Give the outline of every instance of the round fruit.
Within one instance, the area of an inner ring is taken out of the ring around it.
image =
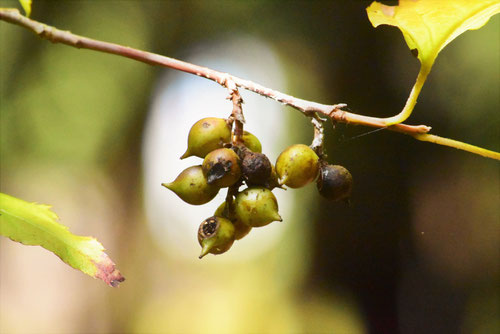
[[[203,174],[202,167],[198,165],[190,167],[181,172],[173,182],[169,183],[163,183],[162,185],[175,193],[184,201],[193,205],[199,205],[207,203],[217,195],[219,188],[216,186],[208,184],[206,179]]]
[[[348,170],[342,166],[338,165],[323,165],[320,169],[320,175],[317,181],[317,187],[321,195],[326,198],[333,201],[338,201],[344,199],[348,199],[350,196],[352,188],[352,183],[353,181],[352,176]]]
[[[188,147],[185,153],[180,157],[183,159],[192,156],[197,156],[203,158],[210,152],[218,148],[223,147],[223,144],[231,142],[231,130],[225,119],[210,117],[204,118],[196,122],[190,129],[188,137]]]
[[[264,226],[274,221],[282,221],[282,219],[278,212],[278,203],[273,193],[268,189],[260,187],[252,187],[244,190],[237,195],[234,201],[236,218],[246,225],[253,227],[259,227]]]
[[[242,239],[245,236],[249,233],[252,228],[251,226],[246,225],[236,218],[234,211],[235,210],[227,210],[226,212],[226,202],[223,202],[217,209],[214,214],[214,216],[216,216],[223,217],[228,219],[233,223],[235,230],[235,239],[238,240]]]
[[[240,160],[237,154],[233,150],[226,148],[220,148],[208,153],[205,158],[202,165],[203,172],[207,180],[208,184],[217,186],[218,188],[228,187],[236,183],[240,179],[241,175]]]
[[[244,148],[239,152],[241,152],[240,157],[242,162],[241,165],[242,172],[247,184],[252,185],[258,185],[265,186],[269,179],[271,175],[272,170],[272,166],[269,160],[265,154],[250,151],[249,149]]]
[[[313,181],[317,176],[319,168],[319,159],[316,153],[308,146],[301,144],[295,144],[284,150],[279,156],[276,163],[276,170],[279,177],[279,182],[281,185],[285,185],[291,188],[299,188]]]
[[[213,216],[208,218],[201,223],[198,230],[198,240],[202,250],[199,257],[200,259],[209,253],[216,254],[221,254],[230,249],[235,239],[234,234],[235,230],[233,224],[228,219],[221,217]]]
[[[242,138],[243,144],[250,150],[254,152],[261,153],[262,151],[262,147],[260,142],[258,138],[250,132],[244,131]]]

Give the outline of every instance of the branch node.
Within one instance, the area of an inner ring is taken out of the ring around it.
[[[331,106],[331,110],[328,112],[328,116],[332,121],[333,122],[338,122],[349,123],[349,118],[347,112],[341,109],[347,107],[347,104],[343,103],[339,103],[341,104],[336,104]]]
[[[336,104],[332,106],[334,110],[337,109],[341,109],[347,107],[347,104],[343,103],[338,103],[340,104]]]

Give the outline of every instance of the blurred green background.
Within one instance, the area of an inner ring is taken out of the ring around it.
[[[148,137],[160,88],[186,75],[113,56],[50,43],[17,26],[0,21],[0,145],[1,191],[29,201],[50,204],[73,233],[93,236],[100,240],[127,279],[117,290],[66,266],[54,255],[38,247],[26,247],[0,238],[0,332],[5,333],[464,333],[492,333],[500,331],[500,249],[500,175],[498,162],[456,150],[416,141],[409,137],[385,131],[355,138],[371,129],[342,125],[327,129],[327,151],[330,162],[347,166],[355,180],[351,206],[327,202],[317,195],[313,185],[281,195],[285,222],[253,232],[224,255],[197,260],[196,229],[185,248],[168,244],[154,227],[150,202],[166,200],[149,193]],[[267,46],[280,67],[281,79],[261,81],[295,96],[323,103],[347,103],[353,112],[374,116],[392,116],[402,108],[418,71],[418,61],[411,55],[398,29],[389,27],[372,28],[364,11],[370,2],[358,1],[34,1],[32,18],[78,34],[184,59],[215,54],[216,41],[242,36]],[[408,123],[431,125],[434,133],[500,152],[500,18],[497,14],[483,29],[464,33],[441,52]],[[311,141],[311,124],[297,112],[267,100],[269,118],[273,117],[280,136],[261,143],[272,161],[288,144]],[[221,71],[230,71],[242,53],[252,56],[252,44],[219,56]],[[223,104],[226,91],[205,80],[193,77],[203,86],[191,86],[191,103],[206,103],[201,90],[218,89]],[[186,134],[163,144],[178,157],[185,149],[188,126],[179,129]],[[245,109],[250,131],[258,133],[260,124],[252,114],[252,98],[247,93]],[[259,68],[269,66],[268,58],[255,56],[251,63],[260,79]],[[188,116],[195,120],[209,115],[194,106]],[[165,132],[180,126],[175,120],[163,125]],[[1,1],[0,7],[20,7],[16,1]],[[175,177],[175,173],[153,181],[159,184]],[[186,210],[175,197],[168,204]],[[181,213],[164,218],[165,224],[180,217]],[[245,78],[257,81],[250,70]]]

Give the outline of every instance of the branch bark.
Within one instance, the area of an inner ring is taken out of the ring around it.
[[[216,82],[221,85],[229,88],[228,84],[245,89],[272,99],[282,104],[293,107],[307,116],[311,117],[315,114],[326,116],[334,121],[377,128],[383,128],[412,136],[419,140],[424,140],[438,144],[453,147],[495,159],[500,160],[499,153],[449,139],[433,136],[431,140],[422,136],[430,131],[431,127],[424,125],[414,125],[398,124],[387,126],[387,122],[382,118],[370,117],[352,113],[341,109],[347,106],[343,104],[328,105],[301,99],[241,78],[225,73],[172,58],[112,43],[92,39],[74,34],[68,31],[63,31],[23,16],[17,9],[9,8],[0,8],[0,19],[7,22],[18,25],[32,31],[40,37],[55,43],[60,43],[79,48],[83,48],[130,58],[148,64],[170,68],[199,76]],[[446,143],[440,140],[435,138],[446,139]]]

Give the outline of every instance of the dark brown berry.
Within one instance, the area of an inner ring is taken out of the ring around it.
[[[268,181],[271,175],[272,169],[271,163],[265,154],[253,152],[248,149],[243,148],[240,152],[241,163],[241,167],[244,178],[248,185],[257,185],[264,186]]]
[[[349,198],[351,194],[353,181],[352,176],[348,170],[342,166],[338,165],[325,165],[327,164],[321,166],[318,180],[317,181],[317,187],[320,194],[329,200],[333,201],[337,201]]]

